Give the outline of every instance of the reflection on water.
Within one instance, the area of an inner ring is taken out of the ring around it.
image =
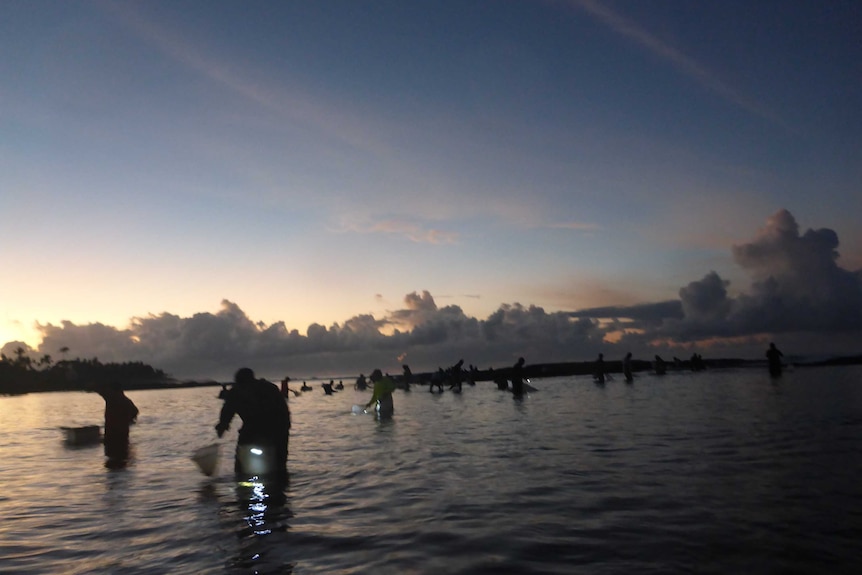
[[[134,464],[135,456],[135,450],[132,446],[128,446],[122,456],[118,457],[106,457],[104,464],[106,468],[116,470],[123,469]]]
[[[245,572],[264,573],[293,573],[293,564],[287,559],[290,546],[288,538],[289,520],[291,516],[286,491],[289,486],[276,483],[267,484],[253,478],[248,481],[237,482],[235,490],[235,501],[223,504],[222,518],[226,528],[234,530],[239,544],[237,555],[230,563],[231,568]]]
[[[862,560],[857,544],[862,536],[862,368],[796,370],[775,381],[759,371],[725,371],[636,377],[634,385],[611,381],[597,388],[589,378],[532,381],[540,390],[518,401],[489,382],[452,393],[395,392],[395,418],[384,423],[350,409],[371,396],[350,390],[331,396],[310,392],[290,400],[293,413],[289,484],[278,486],[255,481],[237,483],[229,456],[211,477],[203,476],[189,457],[198,449],[216,441],[213,430],[220,404],[213,389],[129,392],[142,414],[130,434],[135,456],[124,469],[108,469],[100,446],[66,446],[60,427],[99,423],[105,405],[97,395],[69,393],[0,398],[0,542],[1,570],[12,573],[570,573],[574,572],[637,573],[853,573]],[[232,453],[237,435],[223,437],[221,453]]]

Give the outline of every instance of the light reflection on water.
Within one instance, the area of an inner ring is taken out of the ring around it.
[[[396,418],[384,424],[350,410],[370,396],[349,390],[327,397],[318,388],[290,401],[294,424],[289,460],[290,480],[285,490],[259,483],[237,484],[231,472],[235,428],[222,439],[221,471],[212,479],[199,474],[189,456],[197,448],[215,441],[214,426],[220,406],[217,388],[128,392],[142,412],[131,432],[134,457],[125,470],[105,470],[101,446],[71,448],[62,443],[59,427],[101,423],[105,404],[93,393],[40,394],[0,398],[0,558],[0,571],[14,573],[542,573],[697,573],[854,572],[862,562],[858,544],[862,531],[862,368],[799,369],[775,383],[758,371],[722,371],[639,377],[633,386],[614,381],[600,388],[583,378],[533,381],[539,391],[520,401],[484,382],[459,394],[430,395],[424,387],[395,394]]]

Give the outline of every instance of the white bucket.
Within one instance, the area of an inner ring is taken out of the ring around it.
[[[219,443],[214,443],[198,449],[194,453],[191,459],[197,464],[202,473],[208,476],[213,475],[217,469],[219,452]]]

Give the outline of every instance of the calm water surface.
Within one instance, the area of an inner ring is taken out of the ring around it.
[[[796,369],[775,383],[757,369],[639,376],[631,386],[617,379],[599,388],[586,378],[533,380],[539,390],[520,402],[486,382],[453,394],[432,395],[423,387],[395,394],[396,418],[385,424],[350,410],[371,396],[351,390],[328,397],[318,388],[290,401],[294,424],[289,457],[290,484],[282,493],[260,485],[238,486],[231,473],[235,428],[223,437],[221,467],[214,478],[203,477],[189,457],[195,449],[217,440],[213,429],[220,407],[216,388],[129,392],[142,413],[131,434],[134,458],[124,470],[105,469],[101,446],[74,448],[64,445],[59,427],[102,423],[104,403],[97,395],[81,393],[34,394],[0,399],[0,573],[154,573],[561,573],[860,573],[862,565],[862,367]]]

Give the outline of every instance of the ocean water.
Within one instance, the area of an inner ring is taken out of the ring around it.
[[[133,458],[125,469],[106,469],[101,445],[74,448],[65,444],[59,427],[102,423],[103,402],[97,395],[82,393],[33,394],[0,399],[0,572],[20,574],[187,573],[403,574],[740,573],[862,573],[862,367],[796,369],[775,382],[759,370],[726,370],[637,377],[633,386],[616,379],[599,388],[585,377],[532,380],[538,391],[519,401],[487,381],[460,393],[429,394],[425,386],[395,393],[395,417],[389,423],[350,413],[353,404],[366,402],[370,395],[349,390],[327,397],[319,387],[290,400],[293,422],[289,459],[290,483],[283,492],[262,484],[238,485],[231,472],[237,420],[222,440],[220,470],[211,478],[201,474],[189,457],[196,448],[217,441],[213,428],[221,405],[215,388],[128,392],[142,412],[131,432]]]

